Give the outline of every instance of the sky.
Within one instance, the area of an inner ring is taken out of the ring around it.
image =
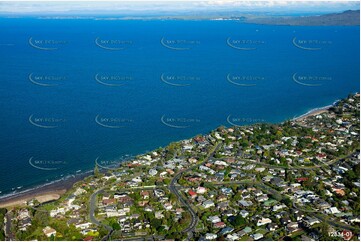
[[[219,0],[197,1],[186,0],[180,1],[176,0],[158,1],[143,0],[123,1],[71,1],[67,0],[61,1],[4,1],[0,0],[0,13],[13,13],[17,14],[22,13],[28,14],[35,13],[48,13],[46,14],[57,13],[109,13],[136,12],[140,13],[145,12],[160,12],[164,11],[168,12],[205,11],[252,11],[275,12],[279,11],[283,12],[287,11],[308,12],[339,12],[347,10],[355,10],[360,9],[360,2],[356,1],[302,1],[298,0],[292,1],[255,1],[257,0],[247,1]]]

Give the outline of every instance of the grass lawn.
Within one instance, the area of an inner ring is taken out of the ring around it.
[[[238,240],[243,241],[249,241],[254,240],[252,238],[246,235],[242,237]]]
[[[294,238],[301,235],[305,233],[305,231],[303,230],[299,230],[301,231],[297,231],[291,234],[290,237],[293,238]]]

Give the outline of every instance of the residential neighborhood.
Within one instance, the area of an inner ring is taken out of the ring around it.
[[[340,101],[324,112],[276,124],[263,123],[246,126],[220,127],[207,134],[176,142],[122,163],[120,167],[101,168],[95,162],[94,174],[77,183],[59,200],[45,204],[33,200],[22,206],[9,209],[7,213],[11,219],[11,233],[19,240],[197,240],[205,241],[212,240],[297,240],[301,241],[324,240],[360,240],[360,135],[360,94],[354,94]]]

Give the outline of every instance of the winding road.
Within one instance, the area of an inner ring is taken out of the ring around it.
[[[171,181],[170,185],[169,186],[170,191],[176,195],[179,200],[187,209],[191,215],[191,222],[187,228],[181,232],[188,233],[188,238],[192,238],[192,233],[194,230],[197,224],[199,219],[197,215],[191,206],[187,203],[179,192],[177,188],[181,186],[177,185],[176,185],[178,181],[182,174],[191,170],[207,162],[209,158],[214,156],[215,152],[219,149],[220,145],[221,144],[216,144],[215,148],[214,148],[208,156],[200,163],[198,163],[183,170],[177,173]]]
[[[168,187],[170,191],[175,195],[183,206],[187,209],[191,216],[191,221],[189,225],[182,232],[188,234],[188,241],[193,237],[193,232],[199,220],[198,216],[194,210],[186,200],[180,193],[178,189],[185,188],[178,184],[178,181],[184,173],[189,171],[199,166],[204,164],[212,157],[219,148],[221,144],[216,144],[213,149],[203,161],[178,172],[173,178],[170,183]],[[104,187],[97,190],[92,194],[90,198],[90,202],[89,211],[90,221],[98,226],[103,226],[110,232],[101,240],[108,240],[113,232],[114,232],[113,228],[108,225],[103,224],[95,218],[95,210],[97,206],[97,196],[103,192],[105,188]],[[320,168],[331,165],[342,159],[349,157],[355,153],[351,153],[343,157],[331,160],[320,165],[316,165],[307,167],[285,167],[274,165],[268,164],[254,160],[248,159],[241,159],[241,160],[255,164],[262,165],[266,167],[272,168],[285,169],[285,168],[297,170],[297,169],[304,170],[310,170]],[[286,197],[262,182],[250,180],[245,180],[243,181],[238,181],[223,183],[217,183],[213,185],[237,184],[252,183],[256,185],[265,191],[269,193],[274,195],[276,199],[280,200]],[[359,231],[357,228],[344,224],[339,223],[331,220],[324,215],[318,212],[314,211],[301,209],[294,204],[293,202],[293,206],[301,211],[308,213],[313,213],[315,217],[333,226],[354,231]],[[148,190],[152,190],[160,186],[155,186],[153,187],[138,187],[134,190],[143,189]],[[141,239],[148,239],[143,237],[138,238]]]
[[[91,222],[92,223],[97,225],[98,226],[103,226],[109,231],[107,235],[102,238],[102,240],[108,240],[113,232],[114,231],[112,227],[108,225],[103,224],[95,218],[95,210],[97,206],[97,196],[103,192],[104,192],[104,188],[101,188],[97,190],[90,196],[89,213],[89,218]]]
[[[356,153],[354,152],[353,152],[349,154],[341,157],[336,158],[328,162],[324,162],[324,163],[320,165],[308,166],[291,166],[285,167],[287,166],[281,166],[273,165],[262,162],[256,161],[256,160],[240,158],[241,157],[235,157],[237,158],[243,161],[244,161],[255,164],[264,166],[270,168],[277,169],[281,169],[300,170],[311,170],[324,167],[329,166],[343,159],[350,157]]]

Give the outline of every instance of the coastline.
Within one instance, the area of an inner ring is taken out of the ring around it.
[[[69,178],[56,181],[23,191],[12,194],[7,194],[0,198],[0,208],[10,208],[16,206],[22,206],[25,202],[36,198],[39,202],[43,203],[59,199],[62,195],[72,188],[75,183],[82,180],[87,177],[90,176],[89,171],[76,175],[70,176]]]
[[[12,194],[7,194],[6,196],[0,197],[0,208],[10,208],[23,205],[28,201],[35,198],[40,202],[43,203],[59,199],[62,195],[72,188],[75,183],[82,180],[87,177],[91,175],[92,171],[89,171],[72,176],[67,179],[58,180],[48,184],[43,185],[30,189],[20,192]],[[328,111],[329,108],[335,105],[338,100],[333,103],[334,104],[312,109],[301,115],[290,120],[293,121],[301,121],[308,117],[317,115]]]
[[[323,107],[315,108],[299,116],[292,119],[294,121],[300,121],[306,118],[311,116],[315,116],[323,113],[329,111],[327,110],[336,104],[334,102],[332,105],[328,105]]]

